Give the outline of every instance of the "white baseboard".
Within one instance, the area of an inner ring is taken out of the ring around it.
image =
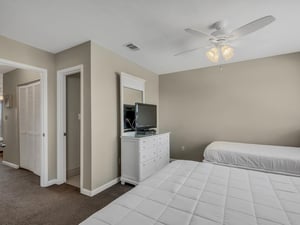
[[[89,189],[82,188],[81,193],[83,194],[91,197],[94,196],[99,193],[107,189],[116,184],[120,181],[120,177],[116,178],[101,186],[93,190],[87,190]]]
[[[82,188],[80,192],[82,194],[87,196],[92,197],[92,191],[88,190],[89,189]]]
[[[101,186],[93,190],[92,191],[92,196],[93,196],[105,190],[118,183],[119,181],[120,183],[120,177],[116,178]]]
[[[51,179],[53,180],[49,180],[46,185],[46,187],[56,184],[58,184],[58,180],[56,179]]]
[[[66,180],[56,179],[56,184],[59,185],[66,183]]]
[[[19,169],[19,165],[9,162],[3,160],[2,163],[4,165],[11,167],[15,169]]]

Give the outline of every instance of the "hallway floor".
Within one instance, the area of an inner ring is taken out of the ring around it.
[[[78,188],[65,184],[59,186],[55,185],[47,188],[41,188],[39,185],[40,178],[32,173],[28,171],[20,169],[14,169],[6,166],[0,163],[0,224],[21,225],[27,224],[36,225],[76,225],[98,210],[102,208],[118,197],[132,188],[132,186],[117,184],[103,192],[93,197],[81,195]]]

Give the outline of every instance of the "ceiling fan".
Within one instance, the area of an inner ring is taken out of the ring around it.
[[[275,21],[275,17],[270,15],[258,19],[240,27],[233,31],[228,34],[225,29],[225,24],[223,21],[219,21],[210,26],[214,30],[212,33],[208,34],[205,33],[196,29],[188,28],[185,29],[185,32],[203,39],[207,39],[211,44],[206,47],[211,47],[206,53],[207,58],[212,62],[217,63],[219,62],[220,52],[224,60],[229,60],[233,57],[234,53],[234,48],[229,44],[233,41],[258,30],[266,26]],[[175,54],[174,56],[176,56],[192,52],[204,47],[196,47],[198,48],[189,49]]]

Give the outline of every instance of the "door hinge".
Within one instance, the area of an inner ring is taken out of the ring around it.
[[[64,132],[64,136],[67,136],[67,134],[68,133]]]

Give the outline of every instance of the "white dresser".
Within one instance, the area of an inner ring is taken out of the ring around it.
[[[136,135],[135,133],[131,133],[121,137],[121,183],[124,184],[125,182],[136,185],[137,184],[145,179],[168,164],[170,159],[170,154],[169,133],[163,133],[152,135]]]

